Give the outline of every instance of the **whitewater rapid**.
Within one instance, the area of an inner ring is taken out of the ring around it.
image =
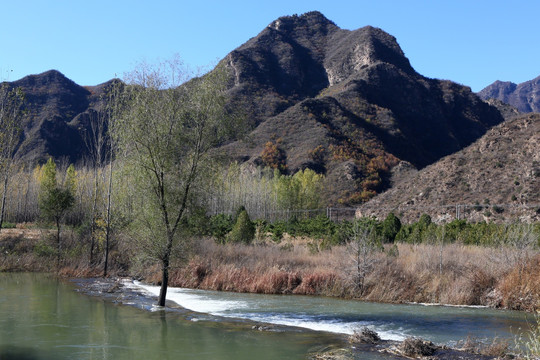
[[[243,319],[271,324],[299,327],[313,330],[344,334],[351,334],[356,330],[366,326],[378,332],[382,339],[389,340],[403,340],[410,335],[401,328],[392,328],[392,324],[378,324],[368,321],[347,318],[338,314],[326,314],[322,308],[320,312],[311,308],[309,312],[299,304],[285,310],[271,301],[258,301],[255,295],[248,296],[244,299],[237,299],[231,298],[231,293],[222,293],[221,297],[215,292],[169,287],[166,299],[172,301],[185,308],[193,311],[223,317]],[[138,282],[132,282],[133,286],[153,296],[158,296],[161,289],[157,286],[148,285]],[[234,294],[239,298],[246,294]],[[279,301],[280,297],[276,297],[274,301]]]

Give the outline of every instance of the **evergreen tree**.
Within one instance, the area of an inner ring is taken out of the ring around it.
[[[253,240],[255,235],[255,226],[249,217],[247,211],[243,208],[238,215],[237,220],[231,232],[227,236],[227,242],[231,242],[240,243],[250,244]]]
[[[401,222],[398,217],[391,212],[381,224],[381,233],[383,242],[393,243],[396,237],[401,228]]]

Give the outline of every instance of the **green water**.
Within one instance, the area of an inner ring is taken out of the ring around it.
[[[152,287],[136,285],[139,291],[89,296],[77,291],[73,283],[62,281],[48,275],[0,273],[0,360],[87,359],[236,359],[307,359],[310,353],[331,347],[345,347],[344,336],[336,333],[349,333],[362,326],[370,326],[385,338],[401,339],[410,336],[420,336],[440,344],[453,344],[469,335],[488,340],[497,337],[510,340],[528,326],[528,318],[524,313],[491,310],[380,304],[315,297],[241,294],[171,288],[169,298],[188,309],[170,307],[166,310],[154,308],[155,299],[148,295],[158,290]],[[361,352],[358,348],[355,352],[355,359],[389,359],[389,357],[373,352]],[[271,331],[253,330],[254,321],[292,326],[274,326]],[[114,302],[120,298],[131,306]]]
[[[305,359],[307,354],[336,340],[327,334],[308,332],[263,332],[252,330],[250,326],[222,321],[190,321],[186,314],[161,311],[146,311],[132,306],[118,305],[76,292],[71,284],[40,274],[0,274],[0,359],[206,359]]]

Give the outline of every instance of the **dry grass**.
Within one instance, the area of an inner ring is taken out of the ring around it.
[[[451,244],[445,246],[397,244],[397,251],[372,252],[371,266],[364,279],[361,290],[358,285],[358,269],[349,247],[339,246],[313,253],[313,247],[308,244],[313,240],[288,238],[279,244],[269,242],[251,246],[239,244],[218,245],[210,239],[202,239],[193,246],[193,255],[188,262],[175,264],[170,274],[170,285],[215,290],[272,294],[296,294],[333,296],[394,303],[405,302],[439,303],[459,305],[481,305],[531,311],[540,310],[540,253],[536,251],[519,251],[508,248],[492,248]],[[45,249],[54,250],[54,243],[47,246],[47,234],[41,234],[40,240],[28,239],[19,236],[5,237],[0,242],[0,271],[50,271],[57,268],[54,253],[44,254]],[[103,264],[89,266],[85,249],[73,233],[65,232],[63,247],[66,251],[59,274],[79,277],[100,276]],[[111,275],[136,275],[154,283],[159,283],[161,276],[159,266],[145,264],[137,266],[134,262],[127,242],[120,242],[111,253]]]
[[[502,260],[511,258],[510,250],[452,244],[443,246],[442,252],[440,246],[398,244],[398,256],[389,256],[388,251],[371,254],[375,259],[373,269],[367,274],[361,297],[354,282],[355,277],[353,260],[345,246],[337,247],[313,254],[304,241],[252,246],[240,245],[218,245],[210,240],[203,240],[198,245],[190,262],[173,270],[171,276],[171,285],[216,290],[273,294],[298,294],[346,297],[383,302],[418,302],[463,305],[481,305],[534,311],[540,307],[540,254],[530,254],[522,267],[513,262]],[[160,274],[157,268],[147,273],[147,279],[157,281]]]
[[[436,352],[437,348],[432,342],[427,341],[417,338],[406,338],[398,347],[399,352],[405,356],[417,358],[418,357],[431,356]]]
[[[510,347],[510,343],[508,340],[495,338],[491,343],[485,343],[474,337],[470,336],[462,342],[457,345],[463,351],[468,353],[477,354],[499,358],[503,358],[509,353]]]

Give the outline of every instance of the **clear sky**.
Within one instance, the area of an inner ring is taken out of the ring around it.
[[[395,36],[412,65],[421,74],[433,78],[448,79],[470,86],[476,92],[496,80],[512,81],[518,83],[540,76],[540,1],[534,0],[328,0],[296,1],[292,0],[251,1],[221,0],[154,0],[150,1],[126,0],[0,0],[0,79],[13,81],[28,75],[56,69],[80,85],[96,85],[117,76],[121,77],[143,60],[150,62],[167,59],[177,54],[191,67],[208,66],[256,35],[278,17],[318,10],[342,28],[352,30],[368,25],[376,26]]]

